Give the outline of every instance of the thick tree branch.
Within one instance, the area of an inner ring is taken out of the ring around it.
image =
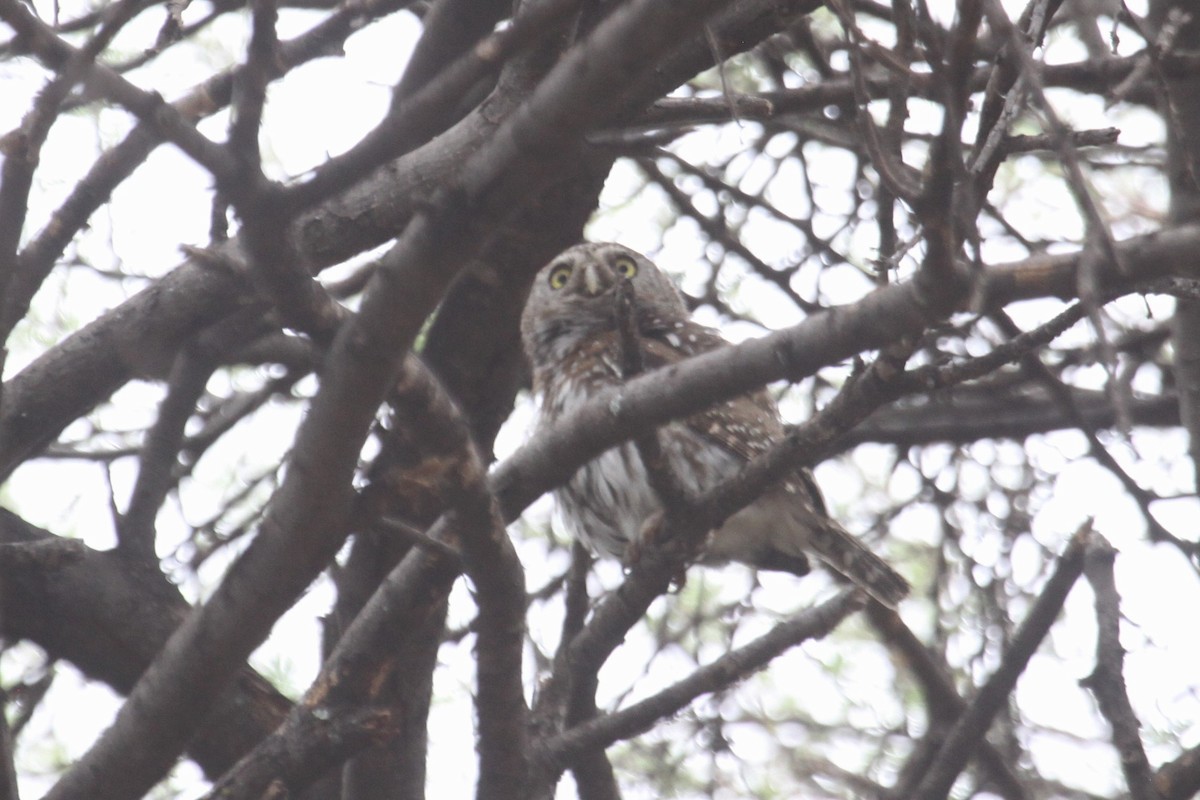
[[[482,791],[518,792],[524,781],[525,730],[520,672],[525,596],[520,568],[483,488],[484,467],[475,454],[463,419],[419,361],[410,358],[390,400],[394,415],[389,421],[394,430],[376,464],[358,516],[365,518],[396,507],[427,516],[430,508],[449,502],[454,507],[429,534],[438,547],[411,548],[345,630],[302,704],[293,711],[285,725],[225,780],[243,796],[256,797],[272,780],[280,779],[294,792],[315,775],[270,771],[274,753],[296,738],[313,715],[325,715],[324,709],[346,709],[392,701],[393,678],[403,683],[424,681],[422,670],[434,664],[407,664],[397,657],[420,642],[438,642],[445,597],[465,563],[476,586],[479,615],[479,705]],[[391,728],[396,736],[424,720],[395,719]],[[397,461],[409,449],[420,455],[419,463],[404,465]],[[393,765],[407,774],[424,774],[419,764]],[[409,705],[396,705],[392,713],[399,717],[418,712]],[[424,754],[390,748],[386,752],[396,758],[402,752],[422,759]],[[357,786],[357,775],[349,773],[348,789]],[[213,796],[225,796],[219,786]],[[396,788],[407,792],[406,781]]]
[[[1103,261],[1096,265],[1096,280],[1102,294],[1110,296],[1156,278],[1169,276],[1194,277],[1194,259],[1188,254],[1200,246],[1200,224],[1187,224],[1116,242],[1116,249],[1120,264]],[[1022,260],[987,267],[976,286],[971,308],[980,312],[1001,307],[1017,300],[1045,297],[1076,298],[1078,291],[1078,274],[1083,256],[1082,250],[1071,253],[1038,255]]]
[[[115,551],[97,552],[72,539],[61,539],[27,523],[6,510],[0,509],[0,554],[12,547],[43,547],[43,555],[0,566],[0,636],[11,640],[28,639],[46,650],[51,657],[68,660],[90,678],[104,682],[118,692],[127,693],[191,608],[153,565],[124,559]],[[240,671],[233,687],[214,701],[206,720],[188,746],[189,753],[212,779],[223,773],[284,718],[291,704],[249,668]]]
[[[13,754],[13,737],[7,714],[9,699],[8,693],[0,686],[0,800],[19,800],[20,796],[17,782],[17,773],[14,765]]]
[[[884,443],[904,447],[941,442],[963,444],[985,438],[1005,438],[1022,440],[1029,436],[1077,427],[1078,421],[1093,429],[1103,429],[1116,425],[1116,415],[1111,403],[1102,391],[1071,389],[1071,407],[1078,411],[1078,419],[1045,392],[1033,387],[1000,387],[966,384],[926,396],[915,396],[908,402],[881,409],[847,433],[840,443],[847,447],[865,443]],[[1150,398],[1135,398],[1130,407],[1132,423],[1151,427],[1173,427],[1179,424],[1178,406],[1174,397],[1167,395]]]
[[[308,772],[288,773],[272,761],[272,753],[282,751],[313,719],[322,717],[334,710],[375,706],[391,674],[406,672],[415,666],[422,671],[427,667],[404,663],[393,657],[399,640],[439,641],[445,606],[436,599],[445,595],[462,568],[459,561],[438,551],[416,548],[389,576],[344,633],[303,700],[291,711],[283,725],[222,780],[226,785],[238,787],[245,797],[258,797],[275,779],[283,779],[293,791],[301,788],[318,775]],[[390,710],[386,732],[395,735],[405,723],[403,707]],[[397,767],[410,770],[416,765],[402,764]]]
[[[221,778],[206,797],[216,800],[255,800],[283,789],[289,797],[301,795],[301,791],[359,751],[393,735],[396,724],[393,711],[351,707],[320,707],[289,715],[284,725]]]
[[[1197,791],[1200,791],[1200,748],[1194,747],[1185,751],[1178,757],[1162,766],[1154,776],[1154,786],[1162,797],[1172,800],[1183,800],[1194,797]]]
[[[326,162],[308,181],[289,190],[282,199],[293,211],[305,208],[351,186],[383,163],[408,151],[415,142],[423,141],[436,133],[467,91],[480,80],[496,73],[508,58],[556,28],[577,8],[578,0],[542,0],[524,5],[524,11],[513,20],[513,24],[487,37],[411,95],[397,94],[393,106],[384,120],[349,151]],[[565,107],[557,113],[570,113]]]

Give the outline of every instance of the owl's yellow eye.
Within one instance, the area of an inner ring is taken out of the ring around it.
[[[627,278],[633,278],[637,273],[637,264],[633,259],[627,256],[619,256],[614,260],[613,265],[618,274]]]
[[[568,265],[561,265],[552,269],[548,277],[548,282],[551,288],[555,290],[563,288],[566,284],[572,272],[572,268]]]

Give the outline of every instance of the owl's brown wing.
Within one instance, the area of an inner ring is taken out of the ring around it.
[[[750,395],[745,395],[707,409],[684,420],[694,431],[747,461],[765,453],[784,436],[784,429],[774,401],[767,392],[761,390]],[[827,513],[823,497],[810,470],[806,468],[789,472],[781,484],[789,493],[801,497],[814,512],[823,515]]]
[[[776,403],[765,390],[758,390],[709,407],[683,420],[693,431],[747,461],[769,449],[772,443],[783,436],[783,428]],[[647,369],[654,369],[676,363],[694,355],[718,349],[728,343],[714,330],[689,320],[674,323],[662,330],[643,331],[643,359]]]
[[[686,418],[683,422],[697,434],[745,461],[749,461],[769,450],[785,433],[776,402],[765,389],[749,393],[709,407]],[[676,363],[690,356],[716,349],[728,343],[714,330],[687,320],[664,331],[652,331],[645,334],[643,340],[644,360],[648,370]],[[792,472],[783,483],[787,490],[804,498],[813,510],[821,514],[826,513],[823,497],[808,469]]]
[[[801,575],[808,571],[807,550],[815,552],[836,571],[892,608],[909,592],[908,582],[829,516],[820,492],[808,468],[790,471],[777,487],[769,490],[749,508],[760,507],[760,517],[773,509],[781,511],[763,540],[763,529],[743,519],[743,527],[725,525],[716,532],[715,550],[726,549],[715,557],[737,560],[762,568],[779,569]],[[764,389],[725,401],[686,418],[683,423],[698,436],[747,462],[766,452],[784,437],[784,430],[776,403]],[[694,323],[675,322],[661,332],[643,331],[643,352],[647,369],[673,364],[688,356],[718,348],[724,343],[716,332]]]
[[[685,423],[697,433],[745,460],[749,460],[769,449],[772,443],[783,436],[783,428],[776,403],[765,390],[758,390],[712,406],[687,418]],[[643,330],[643,348],[645,367],[652,369],[676,363],[689,357],[717,349],[728,344],[715,330],[687,320],[672,323],[656,330]]]

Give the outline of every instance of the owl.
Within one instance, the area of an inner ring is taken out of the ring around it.
[[[542,396],[541,423],[550,423],[593,398],[599,391],[623,382],[623,357],[616,298],[617,287],[627,280],[633,289],[635,322],[645,370],[666,366],[726,344],[718,332],[692,321],[681,296],[669,278],[642,255],[616,243],[588,243],[569,248],[538,273],[521,320],[522,341],[532,366],[534,391]],[[757,568],[807,574],[809,552],[884,604],[894,607],[909,591],[906,581],[829,516],[810,472],[797,469],[710,533],[699,560],[712,566],[737,561]],[[599,554],[625,558],[629,547],[637,547],[660,516],[661,502],[650,484],[635,444],[626,441],[581,467],[555,494],[561,517],[571,534]],[[785,435],[776,402],[762,389],[661,426],[658,436],[665,462],[681,486],[700,494],[737,474],[747,461],[764,452]]]

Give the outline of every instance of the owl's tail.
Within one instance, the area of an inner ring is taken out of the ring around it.
[[[818,524],[810,524],[806,545],[814,552],[832,569],[889,608],[894,608],[911,591],[908,582],[857,538],[831,519],[826,518]]]

